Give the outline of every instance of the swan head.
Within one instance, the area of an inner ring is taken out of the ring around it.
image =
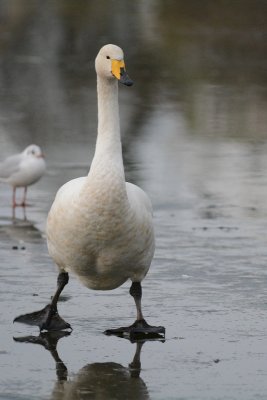
[[[96,71],[98,76],[105,78],[109,80],[113,80],[117,79],[119,82],[128,86],[132,86],[133,82],[129,77],[126,72],[124,60],[124,56],[123,52],[121,48],[115,45],[111,44],[107,44],[101,48],[97,56],[95,61],[95,65]]]
[[[32,144],[25,148],[25,150],[23,152],[24,155],[28,157],[28,156],[31,157],[40,158],[44,158],[44,156],[40,147],[34,144]]]

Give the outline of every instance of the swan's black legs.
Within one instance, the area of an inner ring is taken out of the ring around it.
[[[57,285],[57,289],[52,299],[51,303],[47,305],[44,309],[31,313],[19,316],[13,321],[23,323],[30,325],[35,325],[39,327],[41,332],[43,330],[51,331],[62,330],[71,328],[70,324],[66,322],[59,316],[57,308],[57,303],[60,295],[64,288],[67,284],[69,279],[68,273],[64,272],[60,272],[58,276]]]
[[[153,339],[162,338],[162,336],[165,336],[165,328],[161,326],[150,326],[145,320],[143,316],[141,307],[142,289],[140,282],[133,282],[129,291],[131,296],[133,296],[135,302],[137,313],[137,318],[135,322],[131,325],[127,327],[123,327],[115,329],[110,329],[103,332],[108,335],[126,336],[130,336],[133,341],[140,338],[140,339],[145,338],[149,339],[149,338]]]
[[[139,282],[133,282],[131,286],[129,291],[130,295],[134,298],[135,303],[137,312],[137,321],[145,320],[144,319],[142,312],[141,306],[142,290],[141,283]]]
[[[39,311],[19,316],[13,321],[23,323],[30,325],[35,325],[39,327],[41,331],[45,330],[50,331],[54,331],[67,329],[71,329],[71,326],[60,317],[58,313],[57,304],[60,295],[69,280],[68,273],[62,272],[58,275],[57,288],[50,304],[49,304],[43,309]],[[142,289],[140,282],[133,282],[130,289],[130,294],[134,299],[136,305],[137,317],[136,321],[131,326],[108,330],[104,333],[108,335],[128,336],[131,340],[135,341],[139,339],[157,339],[165,336],[165,328],[161,326],[150,326],[145,320],[143,316],[141,307]]]

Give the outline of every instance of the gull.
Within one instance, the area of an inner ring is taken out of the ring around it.
[[[71,328],[70,324],[63,320],[58,314],[57,305],[58,299],[69,279],[69,273],[76,275],[83,285],[94,290],[111,290],[117,288],[127,281],[131,280],[130,295],[134,298],[137,315],[135,322],[130,326],[106,330],[105,334],[165,334],[165,327],[150,326],[144,318],[141,307],[142,288],[141,283],[149,270],[155,250],[151,200],[140,187],[125,181],[120,130],[118,95],[118,81],[130,87],[133,83],[126,73],[123,52],[119,46],[109,44],[101,48],[95,60],[97,79],[98,109],[98,131],[95,152],[88,175],[68,181],[58,191],[47,218],[47,240],[49,254],[57,265],[59,270],[57,289],[50,303],[42,310],[17,317],[14,321],[39,326],[40,330],[61,330]]]
[[[9,183],[13,188],[13,192],[12,203],[13,207],[20,206],[26,206],[27,187],[37,182],[43,175],[46,169],[46,165],[43,154],[40,147],[34,144],[31,144],[24,149],[21,153],[9,156],[5,160],[0,163],[0,182]],[[23,186],[24,190],[23,198],[21,203],[16,203],[16,189]]]

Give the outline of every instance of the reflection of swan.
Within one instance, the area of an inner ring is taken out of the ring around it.
[[[40,344],[49,351],[56,363],[57,379],[51,398],[53,400],[69,400],[96,399],[139,400],[145,400],[149,399],[149,394],[146,385],[140,377],[141,365],[140,359],[141,351],[144,342],[136,342],[136,350],[133,359],[128,368],[113,362],[86,364],[70,381],[68,378],[68,372],[66,367],[60,358],[57,352],[57,346],[58,340],[71,333],[62,331],[52,332],[41,333],[38,337],[31,336],[13,339],[18,342],[24,342]]]
[[[42,346],[49,351],[56,363],[56,367],[57,375],[59,381],[66,380],[67,378],[67,369],[65,365],[60,358],[57,351],[57,345],[58,341],[62,338],[70,335],[70,332],[64,331],[55,331],[57,332],[42,333],[38,336],[33,336],[17,337],[13,339],[17,342],[38,344]]]
[[[0,163],[0,182],[4,182],[10,184],[13,188],[13,207],[19,206],[25,206],[26,204],[27,187],[37,182],[43,175],[45,171],[46,166],[42,152],[39,146],[32,144],[27,147],[23,152],[7,157],[4,161]],[[24,187],[24,193],[22,202],[20,204],[16,203],[16,187]]]
[[[110,362],[98,363],[89,364],[83,367],[74,378],[72,381],[61,382],[57,382],[51,397],[54,400],[69,400],[96,399],[137,400],[141,400],[149,399],[148,389],[142,379],[138,376],[134,376],[128,368],[124,367],[121,364]]]
[[[41,330],[53,330],[70,328],[69,324],[59,317],[57,310],[57,299],[68,281],[68,272],[72,272],[77,275],[84,285],[94,290],[109,290],[117,288],[129,279],[133,282],[129,291],[135,301],[137,312],[137,321],[129,327],[120,328],[120,331],[164,332],[164,327],[150,327],[144,319],[141,308],[141,282],[148,272],[154,252],[154,240],[151,203],[145,192],[137,186],[125,182],[120,133],[118,103],[118,80],[127,85],[133,84],[126,75],[122,49],[113,45],[106,45],[99,52],[96,59],[96,63],[98,98],[98,134],[94,158],[88,176],[72,180],[59,189],[48,216],[47,231],[49,253],[59,267],[58,287],[51,304],[40,311],[16,318],[15,321],[38,325]],[[109,330],[108,333],[117,333],[117,330]]]

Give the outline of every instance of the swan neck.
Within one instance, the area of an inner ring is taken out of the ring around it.
[[[120,130],[119,117],[118,94],[118,85],[117,81],[113,80],[105,80],[98,77],[97,80],[98,107],[98,138],[104,136],[106,141],[110,140],[114,141],[117,140],[120,144]]]
[[[103,178],[104,173],[107,177],[109,172],[113,171],[119,181],[125,184],[125,180],[123,164],[121,139],[120,134],[119,112],[118,97],[118,84],[117,80],[113,80],[101,79],[98,75],[97,80],[98,110],[98,131],[96,143],[95,154],[91,166],[89,174],[92,176],[100,176]]]

